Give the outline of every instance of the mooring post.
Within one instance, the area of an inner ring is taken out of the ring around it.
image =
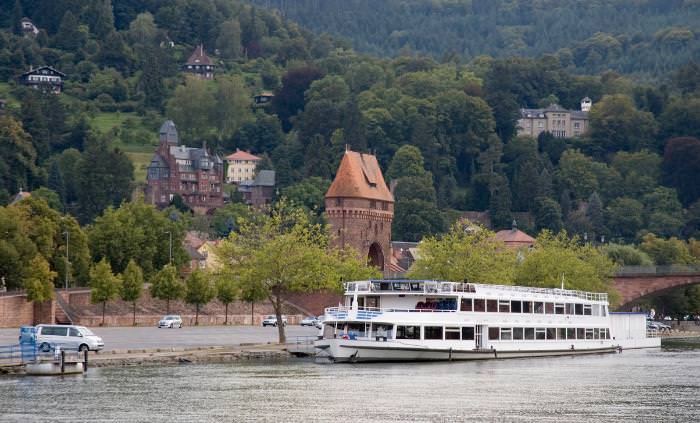
[[[65,370],[65,350],[62,349],[61,352],[60,358],[61,374],[63,374]]]
[[[84,364],[83,362],[84,367],[84,371],[87,371],[88,365],[88,349],[84,349],[86,350],[83,350],[84,358]]]

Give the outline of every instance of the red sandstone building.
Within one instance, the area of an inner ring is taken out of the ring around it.
[[[352,247],[362,255],[368,257],[369,262],[383,270],[387,269],[391,262],[391,228],[394,212],[394,198],[386,184],[375,156],[347,150],[342,159],[335,178],[325,196],[326,217],[332,228],[335,245],[340,248]]]
[[[199,213],[206,213],[215,208],[223,205],[223,162],[219,156],[211,154],[204,144],[203,148],[193,148],[180,145],[175,124],[171,121],[166,121],[162,126],[159,134],[160,142],[147,171],[146,201],[161,207],[169,206],[175,195],[179,195],[187,206]]]

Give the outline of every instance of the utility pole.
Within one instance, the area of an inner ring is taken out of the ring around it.
[[[69,266],[70,265],[69,258],[69,232],[65,230],[64,234],[66,238],[66,247],[65,254],[66,252],[65,261],[65,290],[69,289],[68,288],[69,278],[69,271],[70,273]]]
[[[172,232],[170,231],[164,232],[168,234],[169,234],[169,264],[172,264]]]

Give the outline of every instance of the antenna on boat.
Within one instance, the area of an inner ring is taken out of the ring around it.
[[[562,273],[561,278],[561,289],[564,290],[564,273]]]

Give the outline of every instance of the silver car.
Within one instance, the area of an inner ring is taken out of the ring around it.
[[[158,328],[182,328],[182,318],[178,315],[167,315],[162,319],[158,322]]]
[[[93,351],[98,351],[104,349],[104,343],[102,339],[87,328],[83,326],[67,325],[57,325],[41,324],[36,326],[36,344],[40,351],[47,352],[53,349],[57,346],[67,350],[75,350],[82,351],[86,350]]]

